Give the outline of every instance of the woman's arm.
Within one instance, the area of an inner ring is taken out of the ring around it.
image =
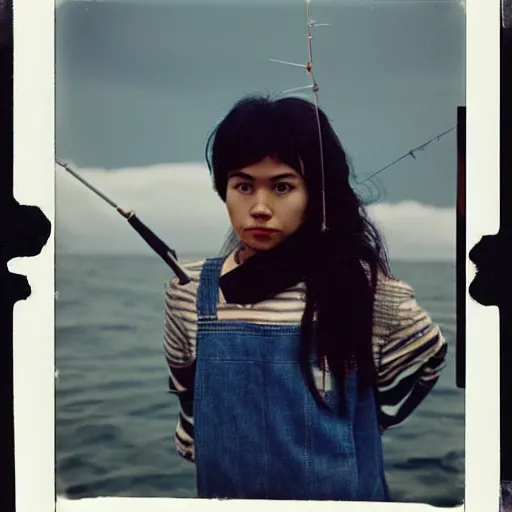
[[[195,367],[195,362],[192,356],[191,345],[187,331],[180,313],[179,301],[175,293],[178,284],[176,278],[168,283],[165,293],[164,340],[164,351],[169,370],[169,392],[177,396],[180,403],[180,409],[178,422],[174,437],[175,446],[179,454],[186,459],[193,462],[195,458],[194,445],[193,398]]]
[[[380,421],[383,430],[403,422],[429,394],[438,380],[441,371],[444,367],[447,348],[446,342],[438,326],[433,322],[428,313],[418,305],[413,289],[406,283],[396,280],[388,280],[381,286],[380,311],[385,328],[381,338],[377,383],[381,416]]]

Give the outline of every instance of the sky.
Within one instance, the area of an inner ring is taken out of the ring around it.
[[[214,253],[219,249],[228,225],[223,205],[212,190],[204,164],[204,143],[211,130],[239,97],[256,92],[276,93],[309,83],[304,71],[268,62],[270,57],[304,63],[307,56],[303,0],[229,2],[160,0],[156,2],[116,0],[112,2],[61,2],[57,12],[56,93],[57,157],[72,162],[81,173],[126,206],[133,209],[180,253]],[[366,176],[456,124],[456,108],[464,104],[464,11],[458,1],[420,2],[409,0],[349,3],[336,0],[322,2],[312,1],[313,19],[331,24],[316,35],[313,44],[315,72],[320,86],[320,100],[346,150],[357,176]],[[403,259],[453,259],[455,246],[456,138],[455,131],[379,175],[383,195],[370,211],[384,232],[392,257]],[[148,249],[114,212],[62,170],[57,167],[57,251],[77,253],[147,253]]]

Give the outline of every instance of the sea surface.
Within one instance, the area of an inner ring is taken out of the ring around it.
[[[98,496],[195,497],[194,466],[176,455],[173,444],[173,434],[178,414],[178,400],[167,392],[167,370],[162,347],[164,283],[173,275],[156,257],[118,256],[57,256],[56,265],[56,366],[58,370],[56,385],[56,449],[57,493],[73,499]],[[395,501],[410,501],[442,506],[461,504],[464,494],[464,392],[455,387],[455,264],[447,262],[424,263],[395,261],[393,267],[394,273],[415,287],[419,302],[441,326],[448,342],[448,364],[433,392],[402,425],[389,430],[383,437],[387,478]]]

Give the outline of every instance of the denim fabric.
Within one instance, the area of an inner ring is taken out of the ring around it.
[[[305,383],[299,364],[299,326],[279,325],[261,325],[243,322],[219,321],[217,317],[218,285],[223,259],[207,259],[202,271],[198,293],[198,330],[194,406],[194,423],[198,498],[386,501],[388,497],[383,468],[382,449],[373,392],[358,393],[355,373],[345,383],[347,407],[342,413],[335,390],[326,393],[326,399],[334,410],[327,411],[319,407]]]

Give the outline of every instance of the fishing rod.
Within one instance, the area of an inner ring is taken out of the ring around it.
[[[311,0],[306,0],[306,33],[308,56],[308,61],[304,64],[270,58],[269,61],[277,63],[301,68],[305,69],[311,81],[309,85],[294,88],[283,91],[283,94],[304,90],[311,90],[313,94],[319,141],[319,150],[321,174],[322,219],[321,231],[325,233],[328,229],[327,223],[326,202],[325,177],[324,160],[320,115],[319,108],[320,110],[319,93],[320,89],[315,77],[313,67],[313,47],[312,43],[313,37],[313,27],[325,27],[330,25],[327,23],[318,23],[311,18]]]
[[[180,284],[187,284],[191,279],[189,275],[179,263],[175,251],[169,247],[152,231],[138,218],[134,211],[126,211],[95,187],[88,182],[67,164],[56,159],[56,163],[107,203],[112,207],[123,217],[124,217],[133,228],[146,242],[153,250],[157,254],[162,258],[178,277]]]

